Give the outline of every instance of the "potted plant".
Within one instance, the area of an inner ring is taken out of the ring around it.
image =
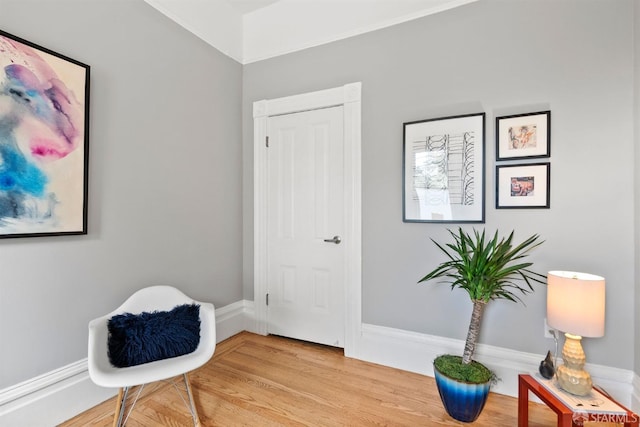
[[[473,304],[473,309],[466,340],[463,355],[440,355],[434,361],[434,370],[437,386],[446,411],[455,419],[465,422],[474,422],[483,409],[491,384],[497,379],[492,371],[480,363],[472,360],[480,332],[482,317],[486,306],[491,300],[504,299],[515,302],[522,302],[520,296],[534,291],[531,282],[545,283],[545,276],[528,269],[533,263],[522,261],[532,249],[542,244],[537,233],[516,246],[513,242],[513,231],[505,238],[499,238],[497,230],[492,239],[486,239],[484,229],[481,233],[475,230],[470,234],[459,228],[457,234],[448,229],[454,241],[444,246],[431,239],[448,259],[422,278],[418,283],[440,278],[450,284],[452,289],[460,288],[466,291]]]

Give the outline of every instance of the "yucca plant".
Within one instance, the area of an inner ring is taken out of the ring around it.
[[[474,229],[472,235],[459,228],[457,233],[448,230],[455,241],[444,246],[431,239],[449,259],[422,278],[418,283],[440,278],[451,285],[451,289],[460,288],[467,292],[473,304],[473,309],[462,359],[463,366],[471,364],[480,332],[481,322],[486,304],[493,300],[504,299],[515,302],[522,302],[521,296],[534,291],[532,282],[545,283],[545,276],[528,269],[533,263],[522,261],[531,250],[543,243],[536,234],[517,245],[513,244],[514,231],[508,237],[499,238],[497,230],[492,239],[485,238],[485,231],[480,232]]]

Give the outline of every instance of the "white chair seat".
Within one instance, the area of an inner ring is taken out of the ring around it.
[[[88,359],[88,368],[90,377],[95,384],[105,387],[125,388],[168,379],[185,374],[207,363],[214,354],[216,342],[215,310],[213,304],[193,300],[177,289],[169,286],[152,286],[140,290],[133,294],[119,307],[110,313],[90,321],[89,326]],[[108,352],[108,320],[115,315],[126,313],[138,314],[143,312],[168,311],[178,305],[194,303],[200,305],[199,315],[200,319],[200,341],[195,351],[181,356],[123,368],[114,367],[109,361]]]

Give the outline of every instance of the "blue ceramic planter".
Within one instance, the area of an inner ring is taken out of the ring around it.
[[[462,422],[472,422],[476,420],[482,411],[486,402],[488,396],[491,383],[477,384],[459,382],[446,376],[442,373],[434,366],[435,377],[438,390],[445,409],[450,416],[455,419]]]

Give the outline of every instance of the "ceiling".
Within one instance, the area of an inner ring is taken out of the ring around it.
[[[278,1],[279,0],[225,0],[235,9],[242,14],[246,14],[270,5]]]
[[[149,4],[221,52],[243,64],[259,61],[339,40],[469,4],[480,0],[144,0]]]

